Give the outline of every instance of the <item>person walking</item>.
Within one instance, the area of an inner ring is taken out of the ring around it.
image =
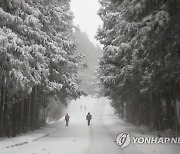
[[[89,111],[86,117],[87,122],[88,120],[88,127],[90,124],[90,122],[92,118],[92,116]]]
[[[70,116],[68,114],[68,112],[65,116],[66,125],[67,127],[69,122]]]

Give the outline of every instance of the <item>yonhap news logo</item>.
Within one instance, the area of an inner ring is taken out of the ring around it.
[[[131,140],[130,136],[128,132],[123,132],[125,133],[119,133],[121,134],[117,135],[116,139],[116,143],[122,148],[124,148],[128,146],[130,144]]]
[[[129,143],[140,144],[165,144],[169,143],[173,144],[177,143],[175,144],[180,144],[180,137],[171,137],[173,138],[167,137],[130,137],[130,133],[126,132],[124,132],[119,134],[118,134],[116,138],[116,142],[122,149],[127,147],[127,146],[131,144]]]

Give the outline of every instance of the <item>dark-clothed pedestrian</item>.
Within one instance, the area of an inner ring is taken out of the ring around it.
[[[68,114],[68,112],[65,116],[66,125],[67,127],[69,122],[70,116]]]
[[[89,111],[86,117],[87,122],[88,120],[88,127],[90,124],[90,122],[92,118],[92,116]]]

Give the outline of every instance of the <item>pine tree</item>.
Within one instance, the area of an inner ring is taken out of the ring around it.
[[[100,63],[100,70],[101,78],[104,88],[105,94],[111,97],[114,101],[113,105],[118,109],[125,108],[122,110],[126,110],[128,120],[138,124],[153,124],[153,127],[160,130],[169,128],[175,131],[178,131],[179,127],[177,111],[177,100],[179,96],[179,78],[177,77],[179,74],[179,63],[178,56],[179,46],[177,45],[179,42],[179,17],[179,11],[180,3],[177,1],[170,1],[172,0],[164,1],[163,0],[141,1],[137,0],[133,1],[118,0],[114,1],[107,0],[105,1],[100,1],[102,6],[99,11],[99,14],[104,23],[103,27],[98,30],[97,38],[104,46],[104,55]]]
[[[0,80],[0,136],[15,136],[24,131],[33,130],[45,125],[47,113],[46,110],[49,97],[55,97],[61,100],[65,105],[67,98],[76,98],[82,93],[78,88],[76,75],[79,61],[79,56],[76,50],[75,38],[73,38],[72,21],[73,16],[69,6],[70,1],[60,0],[49,1],[43,0],[35,1],[37,0],[2,0],[0,3]]]

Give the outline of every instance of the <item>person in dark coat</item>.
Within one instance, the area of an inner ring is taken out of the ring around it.
[[[92,116],[89,111],[86,117],[87,122],[88,120],[88,127],[90,124],[90,122],[92,118]]]
[[[68,114],[68,112],[65,116],[66,125],[67,127],[69,122],[70,116]]]

